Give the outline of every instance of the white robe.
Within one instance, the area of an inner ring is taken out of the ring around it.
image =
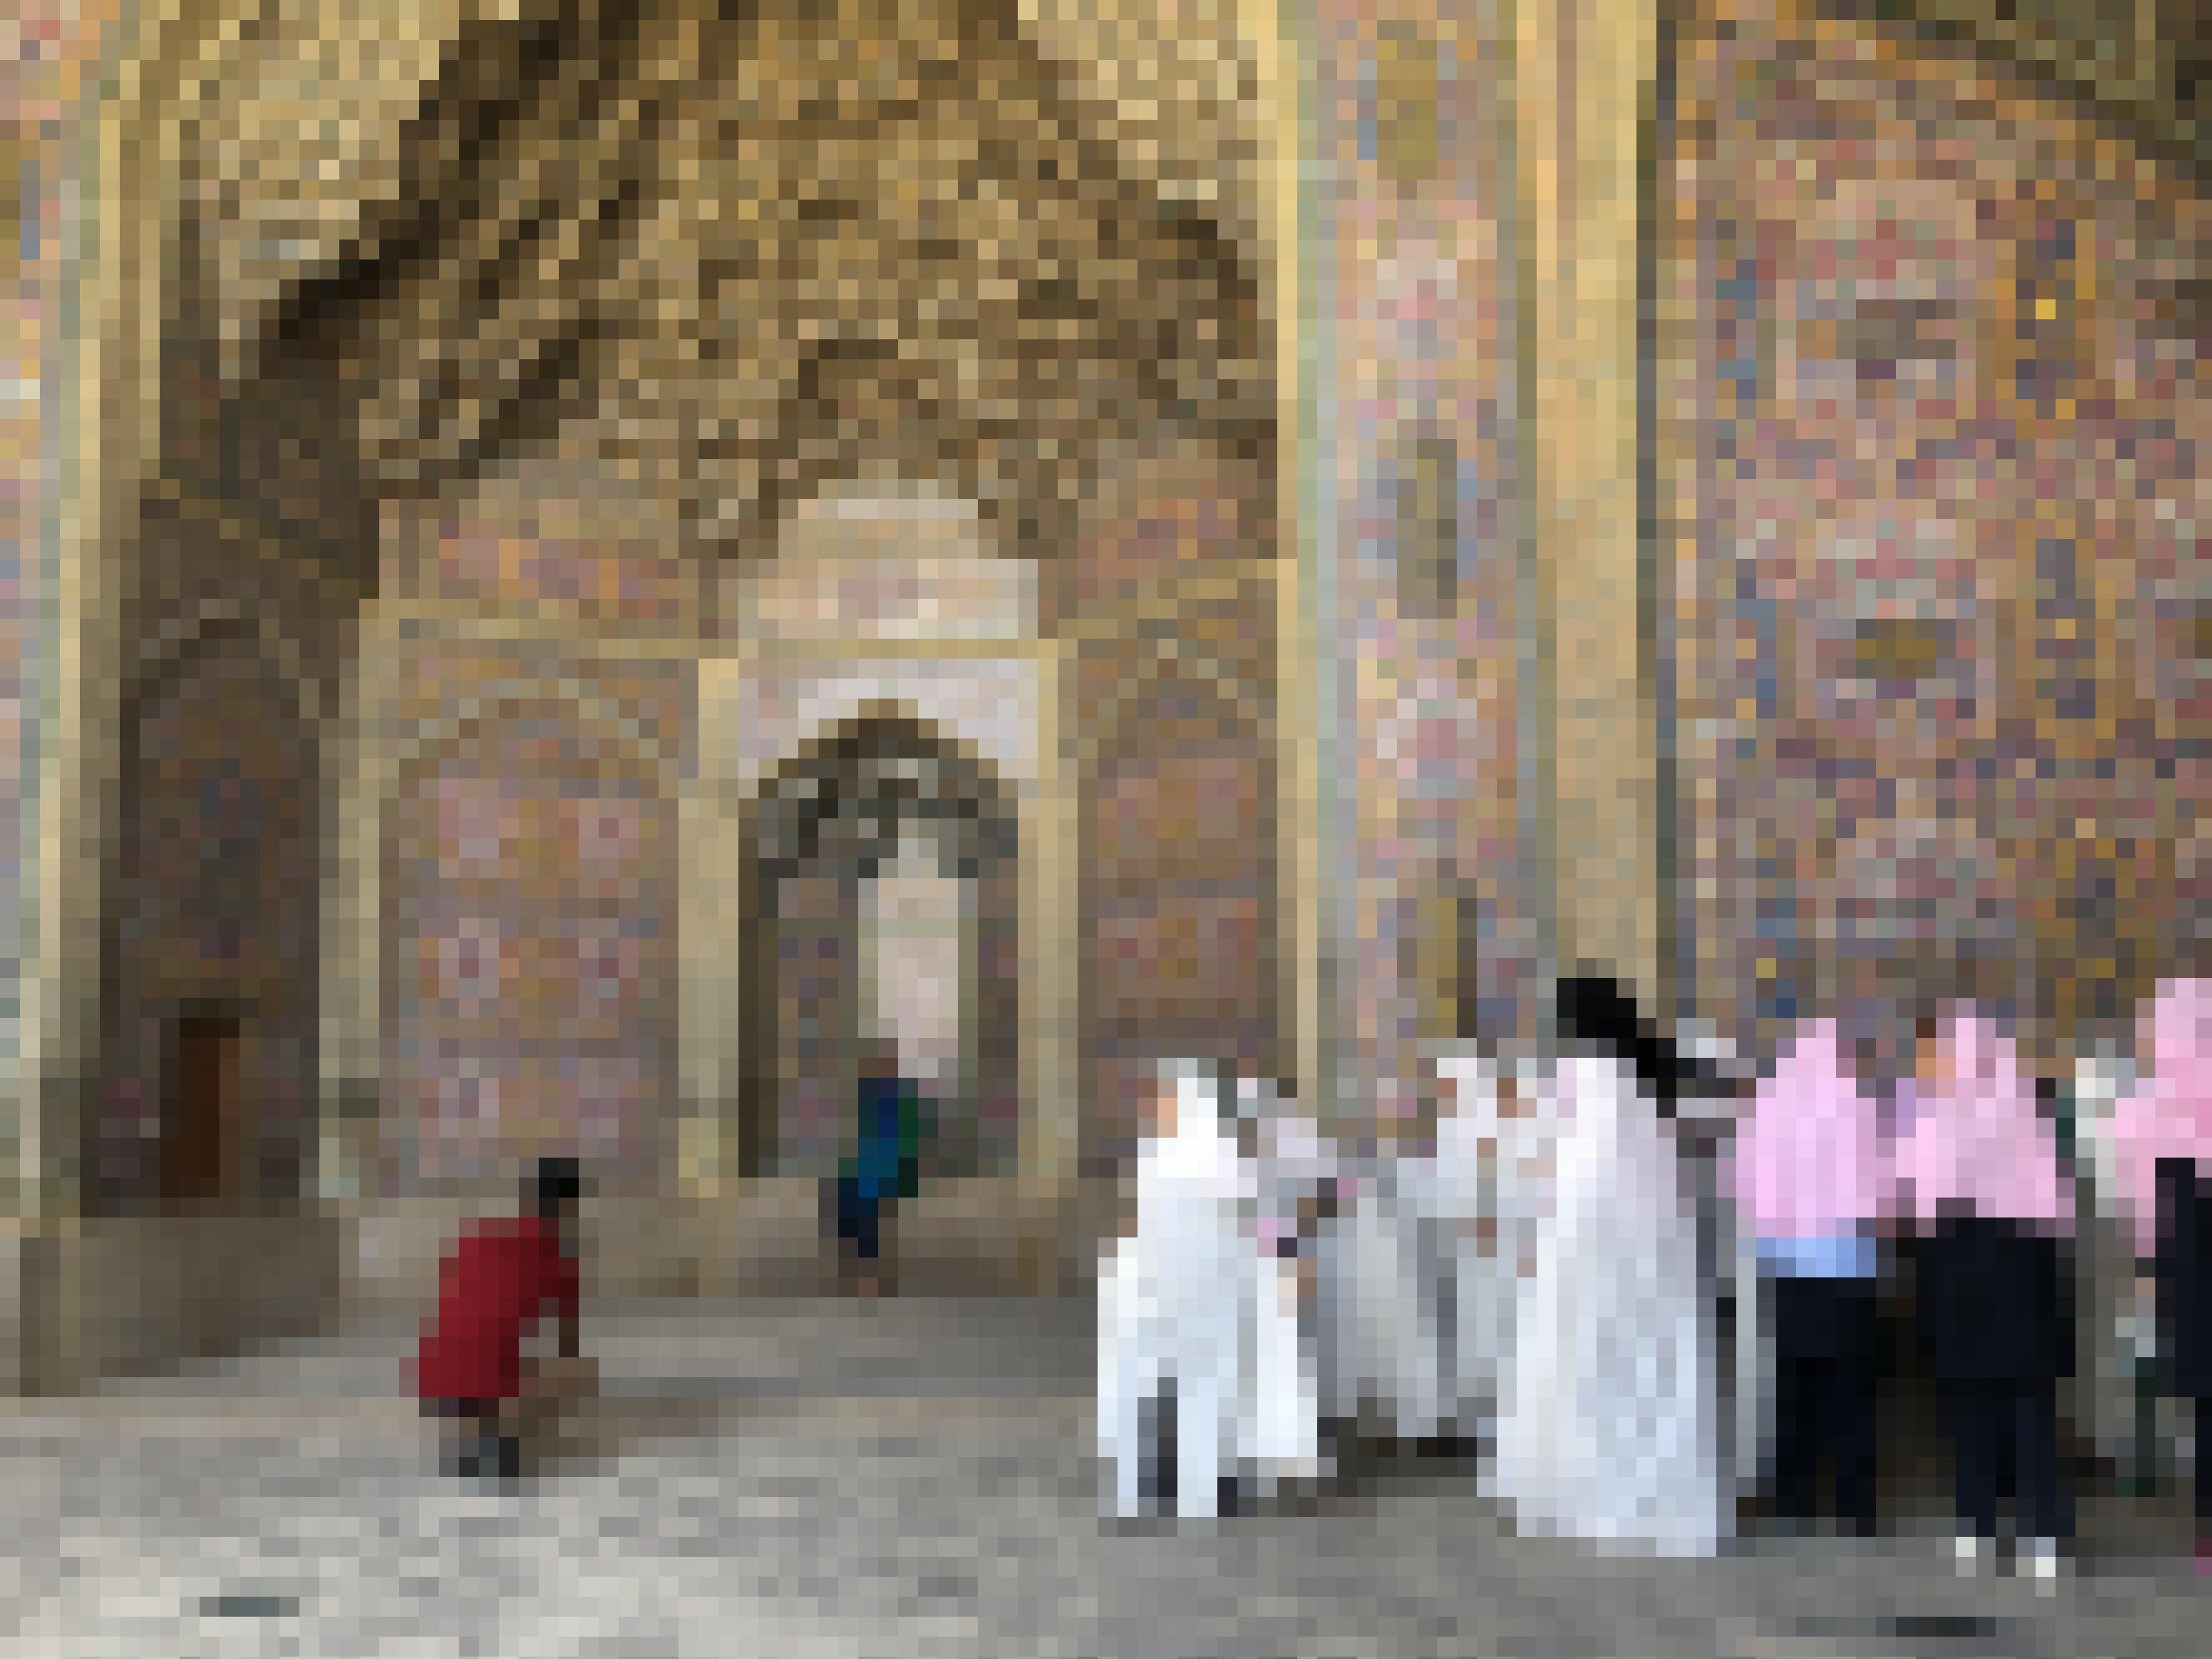
[[[1771,1287],[1757,1259],[1754,1231],[1739,1224],[1729,1231],[1733,1243],[1728,1267],[1735,1310],[1732,1376],[1734,1400],[1732,1488],[1740,1497],[1753,1494],[1768,1480],[1772,1468],[1778,1420],[1778,1375],[1771,1347]]]
[[[2077,1178],[2088,1200],[2079,1231],[2075,1260],[2081,1276],[2081,1331],[2085,1346],[2068,1390],[2076,1421],[2086,1423],[2100,1455],[2132,1472],[2138,1459],[2138,1407],[2128,1341],[2131,1317],[2149,1310],[2137,1306],[2136,1243],[2129,1217],[2114,1199],[2120,1184],[2113,1126],[2116,1104],[2137,1085],[2134,1063],[2094,1057],[2080,1060],[2075,1068]]]
[[[1138,1160],[1136,1236],[1119,1243],[1102,1265],[1099,1286],[1098,1423],[1101,1456],[1113,1472],[1112,1513],[1123,1517],[1144,1513],[1141,1478],[1152,1452],[1143,1424],[1146,1407],[1170,1389],[1176,1397],[1177,1515],[1199,1519],[1218,1515],[1217,1480],[1235,1472],[1250,1439],[1243,1425],[1248,1413],[1257,1251],[1245,1218],[1252,1199],[1249,1174],[1218,1123],[1209,1091],[1187,1085],[1176,1135],[1146,1146]]]
[[[1608,1060],[1576,1057],[1558,1068],[1562,1110],[1553,1215],[1539,1247],[1536,1274],[1523,1285],[1510,1358],[1503,1383],[1490,1487],[1521,1530],[1675,1554],[1711,1553],[1725,1533],[1717,1449],[1715,1370],[1694,1227],[1665,1131],[1624,1068]]]
[[[1284,1480],[1312,1480],[1322,1472],[1316,1384],[1301,1306],[1295,1262],[1255,1256],[1250,1363],[1247,1373],[1248,1396],[1242,1422],[1246,1437],[1243,1468],[1265,1491]]]
[[[1502,1381],[1509,1366],[1525,1275],[1531,1273],[1550,1204],[1550,1182],[1540,1175],[1540,1162],[1551,1149],[1554,1127],[1536,1100],[1525,1113],[1509,1117],[1500,1115],[1498,1062],[1474,1056],[1446,1058],[1439,1068],[1455,1079],[1457,1106],[1437,1124],[1440,1230],[1444,1243],[1452,1316],[1445,1388],[1447,1410],[1462,1434],[1491,1435]],[[1486,1249],[1480,1235],[1485,1221],[1494,1227],[1494,1243]]]
[[[1312,1313],[1300,1296],[1296,1261],[1282,1259],[1267,1247],[1270,1239],[1294,1229],[1301,1202],[1332,1177],[1334,1160],[1325,1143],[1300,1120],[1283,1113],[1278,1102],[1266,1098],[1256,1185],[1261,1215],[1273,1224],[1264,1228],[1254,1259],[1255,1278],[1245,1425],[1249,1434],[1245,1468],[1264,1490],[1282,1479],[1310,1480],[1323,1473],[1319,1439],[1319,1399]]]
[[[1419,1438],[1439,1433],[1445,1417],[1442,1320],[1444,1282],[1432,1230],[1437,1171],[1433,1158],[1381,1158],[1360,1164],[1349,1204],[1324,1231],[1319,1261],[1322,1409],[1333,1419],[1351,1419],[1364,1407],[1379,1416],[1385,1433],[1396,1438]]]

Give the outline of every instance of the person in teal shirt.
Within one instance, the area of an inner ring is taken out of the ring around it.
[[[913,1198],[918,1191],[923,1128],[920,1085],[900,1074],[898,1053],[894,1043],[879,1042],[871,1046],[862,1060],[857,1093],[856,1143],[854,1152],[842,1161],[831,1188],[832,1206],[846,1279],[866,1297],[879,1293],[882,1226],[896,1203]]]

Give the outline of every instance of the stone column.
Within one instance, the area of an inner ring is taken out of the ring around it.
[[[159,368],[179,86],[199,60],[215,7],[192,0],[161,9],[34,0],[21,12],[26,53],[0,106],[0,162],[11,169],[0,198],[17,210],[1,228],[0,301],[14,305],[8,379],[18,387],[9,433],[37,471],[15,533],[19,672],[11,674],[19,826],[11,859],[16,947],[1,953],[13,983],[0,987],[0,1172],[11,1180],[14,1219],[0,1248],[0,1346],[13,1355],[0,1380],[40,1392],[73,1387],[79,1368],[77,1255],[64,1247],[82,1211],[82,1154],[99,1038],[103,890],[118,780],[123,587],[159,431]]]
[[[1060,1289],[1073,1226],[1076,1154],[1081,1142],[1081,1091],[1076,991],[1081,951],[1077,853],[1078,781],[1069,736],[1073,726],[1064,708],[1068,674],[1066,647],[1060,639],[1044,639],[1036,645],[1037,776],[1021,799],[1019,928],[1023,971],[1022,1090],[1029,1116],[1022,1130],[1018,1190],[1026,1212],[1017,1236],[1030,1258],[1021,1265],[1022,1281],[1029,1290],[1048,1292]]]
[[[376,1135],[380,1117],[379,981],[381,957],[380,892],[383,796],[375,767],[376,674],[383,657],[382,629],[372,601],[349,633],[352,654],[339,679],[340,692],[325,736],[326,797],[335,810],[325,828],[320,1061],[322,1068],[315,1189],[325,1202],[351,1202],[377,1196]]]
[[[699,1110],[684,1173],[704,1197],[722,1194],[744,1164],[738,1096],[743,1074],[738,1012],[744,1005],[745,860],[742,789],[728,769],[739,745],[737,725],[746,664],[736,657],[702,659],[696,675],[695,729],[696,782],[686,791],[680,830],[682,869],[678,944],[680,969],[679,1066],[688,1101]]]
[[[735,915],[741,883],[741,834],[734,807],[716,787],[705,759],[726,740],[705,729],[710,711],[725,706],[715,692],[714,672],[723,665],[702,660],[694,671],[692,755],[678,800],[677,945],[678,969],[678,1073],[679,1083],[678,1178],[682,1189],[703,1202],[720,1196],[735,1170],[734,1113],[725,1109],[726,1091],[735,1090],[735,1070],[726,1063],[724,1032],[735,1027],[736,979],[743,957]]]
[[[169,166],[158,141],[166,82],[129,72],[76,135],[62,221],[45,229],[60,240],[49,270],[61,303],[52,322],[44,455],[55,477],[34,554],[46,620],[27,692],[22,957],[20,973],[17,1171],[20,1209],[27,1218],[68,1218],[79,1210],[82,1146],[98,1040],[103,888],[118,780],[124,586],[143,482],[159,434],[159,326]],[[77,43],[95,63],[97,35]],[[59,167],[62,146],[53,145],[47,160]]]
[[[1332,648],[1339,635],[1337,518],[1334,472],[1323,459],[1334,416],[1335,284],[1331,258],[1336,179],[1316,138],[1328,80],[1322,71],[1322,9],[1317,0],[1279,0],[1280,44],[1277,70],[1279,150],[1276,156],[1277,307],[1280,468],[1285,481],[1278,611],[1282,620],[1280,701],[1284,711],[1286,871],[1295,944],[1291,957],[1298,1096],[1323,1123],[1336,1121],[1343,1111],[1346,1026],[1343,952],[1352,897],[1344,881],[1352,801],[1346,775],[1347,678]]]
[[[1075,966],[1079,960],[1075,779],[1068,735],[1071,728],[1063,709],[1066,676],[1065,642],[1048,639],[1037,643],[1037,781],[1024,793],[1020,935],[1024,957],[1024,1021],[1023,1089],[1034,1115],[1024,1136],[1024,1173],[1044,1194],[1055,1194],[1073,1173],[1073,1159],[1079,1140],[1079,1086],[1075,1044]]]
[[[1263,222],[1268,237],[1268,313],[1274,325],[1277,408],[1277,739],[1279,1008],[1291,1026],[1279,1044],[1280,1060],[1301,1100],[1325,1114],[1332,1109],[1337,1036],[1334,955],[1327,940],[1331,915],[1322,896],[1323,848],[1320,787],[1325,754],[1322,716],[1334,708],[1318,672],[1319,605],[1332,597],[1322,584],[1312,489],[1320,481],[1310,460],[1316,434],[1308,422],[1305,387],[1327,341],[1308,330],[1313,308],[1306,269],[1315,241],[1307,228],[1304,129],[1314,110],[1311,0],[1243,0],[1246,36],[1256,44],[1260,96],[1273,118],[1263,125]]]
[[[1617,972],[1635,983],[1647,1008],[1661,1008],[1659,829],[1655,640],[1646,616],[1647,550],[1639,525],[1638,338],[1639,170],[1650,136],[1657,46],[1656,0],[1522,0],[1516,9],[1518,188],[1528,305],[1522,342],[1532,395],[1523,411],[1523,481],[1535,537],[1542,629],[1549,639],[1551,826],[1560,962]]]

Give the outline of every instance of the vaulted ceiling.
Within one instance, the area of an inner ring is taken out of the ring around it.
[[[1118,424],[1187,423],[1239,443],[1271,414],[1260,324],[1255,59],[1232,0],[263,0],[198,67],[204,98],[188,132],[178,310],[196,347],[193,386],[238,410],[222,468],[233,475],[349,471],[372,494],[434,492],[510,447],[590,419],[616,457],[684,494],[687,514],[741,534],[857,460],[939,472],[986,503],[1033,502],[1066,488],[1069,460]]]
[[[988,504],[1037,503],[1075,486],[1070,467],[1116,427],[1194,427],[1243,448],[1272,416],[1259,296],[1267,264],[1260,75],[1270,0],[235,0],[184,79],[169,451],[175,465],[210,469],[302,526],[329,522],[339,499],[439,491],[502,453],[561,433],[681,497],[686,517],[744,540],[821,481],[863,465],[927,474]],[[1956,20],[1985,44],[2178,119],[2172,70],[2203,1],[1911,0],[1905,11]]]

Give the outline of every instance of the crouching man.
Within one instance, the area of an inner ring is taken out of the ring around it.
[[[568,1409],[594,1387],[594,1368],[580,1355],[578,1334],[579,1285],[573,1237],[581,1192],[580,1174],[573,1158],[541,1159],[526,1181],[522,1216],[481,1222],[460,1237],[442,1265],[437,1310],[423,1332],[415,1370],[424,1413],[446,1420],[443,1468],[457,1477],[508,1481],[520,1476],[526,1449],[533,1462]],[[549,1316],[558,1328],[557,1358],[526,1359],[524,1340]]]

